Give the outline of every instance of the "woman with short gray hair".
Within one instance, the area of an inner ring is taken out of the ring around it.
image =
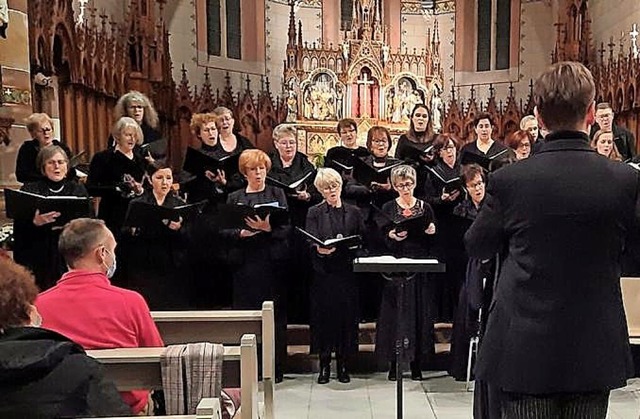
[[[311,353],[319,353],[320,363],[320,372],[317,381],[320,385],[328,383],[330,376],[331,353],[335,350],[337,362],[337,377],[340,383],[349,383],[348,359],[358,351],[359,292],[358,275],[353,272],[352,263],[356,252],[344,246],[321,246],[314,242],[310,244],[312,256],[313,276],[310,293],[311,341]],[[342,178],[334,169],[320,168],[313,182],[324,199],[321,203],[310,208],[306,220],[306,231],[323,241],[330,239],[364,234],[364,219],[358,207],[354,205],[343,203],[341,198]]]
[[[381,208],[387,220],[381,223],[381,228],[384,232],[388,251],[395,257],[426,258],[431,254],[432,237],[436,232],[434,213],[430,205],[414,196],[417,180],[415,168],[402,164],[391,171],[391,185],[398,195],[396,199],[388,202]],[[434,355],[433,318],[433,307],[429,304],[430,288],[428,274],[418,274],[402,284],[404,306],[402,310],[405,314],[402,333],[408,340],[408,345],[400,362],[410,361],[411,378],[418,381],[422,379],[422,363],[431,361]],[[396,363],[395,344],[397,336],[397,292],[398,282],[387,281],[383,294],[377,326],[376,353],[383,360],[390,363],[389,380],[396,381]],[[415,228],[402,228],[395,224],[409,219],[417,219],[421,225]]]

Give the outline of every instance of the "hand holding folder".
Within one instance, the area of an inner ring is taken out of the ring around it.
[[[124,226],[153,229],[163,225],[167,226],[172,222],[184,222],[190,220],[201,213],[207,201],[202,201],[197,203],[181,205],[173,208],[165,207],[145,202],[130,201],[125,218]]]
[[[77,196],[44,196],[34,193],[6,188],[4,191],[6,199],[6,213],[8,218],[32,220],[37,215],[43,215],[51,213],[59,213],[60,215],[54,217],[50,214],[53,220],[47,220],[47,223],[52,223],[58,226],[63,225],[76,218],[89,217],[92,215],[91,211],[90,198]]]
[[[426,212],[417,216],[405,218],[399,220],[395,220],[382,210],[374,205],[372,205],[375,210],[377,210],[386,221],[393,226],[391,230],[395,230],[396,234],[406,232],[407,236],[411,236],[424,235],[429,226],[433,221],[430,214]]]
[[[214,222],[221,229],[236,229],[263,230],[260,225],[267,220],[271,228],[285,224],[288,220],[288,213],[287,208],[282,206],[276,201],[268,203],[260,204],[253,206],[238,204],[220,204],[218,207],[218,213]]]
[[[296,226],[296,230],[303,234],[307,238],[312,242],[316,244],[320,247],[327,249],[339,247],[346,248],[352,248],[357,247],[362,244],[362,239],[360,235],[354,235],[343,237],[339,236],[335,238],[327,239],[323,241],[310,233],[301,228],[297,227]]]
[[[389,182],[390,174],[392,169],[402,164],[402,161],[398,161],[384,167],[377,168],[364,161],[364,159],[359,158],[354,160],[355,164],[354,165],[353,178],[359,183],[371,189],[372,183],[385,184]]]
[[[217,158],[188,146],[183,167],[184,170],[199,177],[205,177],[207,171],[216,174],[218,170],[223,171],[227,179],[232,175],[238,172],[238,163],[240,154],[232,154]]]

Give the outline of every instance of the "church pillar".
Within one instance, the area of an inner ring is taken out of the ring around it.
[[[24,119],[32,113],[31,87],[27,0],[2,0],[0,3],[7,2],[9,23],[5,33],[6,39],[0,38],[0,96],[2,100],[0,107],[0,187],[10,186],[14,187],[18,185],[15,176],[15,162],[18,150],[24,141],[30,139],[30,135],[25,128]],[[0,212],[4,204],[0,201]]]
[[[340,31],[341,15],[340,0],[322,0],[322,40],[326,47],[333,43],[334,46],[338,46],[341,40],[339,35]]]

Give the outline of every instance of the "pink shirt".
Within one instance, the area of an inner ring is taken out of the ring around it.
[[[154,347],[165,346],[152,318],[147,304],[142,296],[136,292],[113,286],[104,273],[73,270],[63,275],[55,287],[41,293],[36,300],[36,306],[43,319],[42,327],[59,332],[86,349],[96,349],[138,347]],[[134,413],[138,413],[147,403],[148,391],[135,391],[123,394],[123,399],[131,406]]]

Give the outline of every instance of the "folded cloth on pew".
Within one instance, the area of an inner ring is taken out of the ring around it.
[[[171,345],[164,350],[161,359],[162,380],[165,397],[166,411],[167,415],[174,415],[195,414],[197,405],[202,398],[220,397],[222,382],[222,367],[224,352],[224,348],[221,344],[201,343],[183,345]]]

